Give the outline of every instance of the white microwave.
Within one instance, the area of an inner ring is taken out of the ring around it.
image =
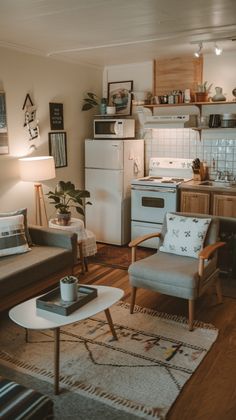
[[[106,139],[118,139],[135,138],[135,119],[128,119],[108,118],[101,119],[94,119],[94,138]]]

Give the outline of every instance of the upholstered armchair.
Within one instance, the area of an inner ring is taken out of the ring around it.
[[[130,313],[133,313],[137,289],[140,288],[149,289],[160,293],[183,298],[188,300],[189,320],[189,330],[193,330],[194,312],[194,302],[210,286],[215,286],[219,304],[222,302],[222,297],[219,276],[219,269],[217,263],[217,250],[226,243],[218,241],[219,227],[219,219],[212,216],[188,214],[184,213],[167,213],[165,217],[161,233],[155,233],[143,236],[131,241],[129,245],[132,249],[132,262],[129,268],[129,278],[132,289],[131,300]],[[159,238],[159,248],[157,253],[136,262],[136,249],[143,241],[155,237]]]

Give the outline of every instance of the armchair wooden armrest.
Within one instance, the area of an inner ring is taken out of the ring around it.
[[[226,244],[225,242],[216,242],[216,243],[208,245],[201,250],[199,254],[199,264],[198,273],[201,277],[202,276],[204,268],[204,260],[210,259],[209,258],[210,256],[215,253],[218,249]]]
[[[131,241],[128,246],[131,248],[132,248],[132,263],[136,261],[136,249],[137,245],[138,245],[143,242],[149,239],[157,237],[157,238],[162,236],[160,232],[156,232],[156,233],[147,234],[139,237]]]

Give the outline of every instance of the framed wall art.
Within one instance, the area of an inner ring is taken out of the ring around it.
[[[4,92],[0,92],[0,155],[9,154],[8,137],[7,123],[6,104],[5,94]]]
[[[66,133],[64,132],[58,132],[56,133],[49,133],[49,154],[54,157],[55,165],[56,168],[65,167],[67,166],[67,142]]]
[[[132,97],[133,85],[133,81],[121,81],[119,82],[109,82],[108,85],[108,102],[109,106],[115,106],[116,110],[116,115],[131,115],[132,111]]]
[[[49,103],[50,119],[50,126],[51,130],[64,130],[63,108],[63,104],[61,103]]]

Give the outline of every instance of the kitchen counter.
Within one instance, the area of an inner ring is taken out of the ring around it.
[[[183,190],[214,191],[230,193],[236,193],[236,182],[232,183],[222,182],[213,181],[209,180],[203,181],[199,181],[189,180],[191,181],[184,182],[180,184],[180,189]]]

